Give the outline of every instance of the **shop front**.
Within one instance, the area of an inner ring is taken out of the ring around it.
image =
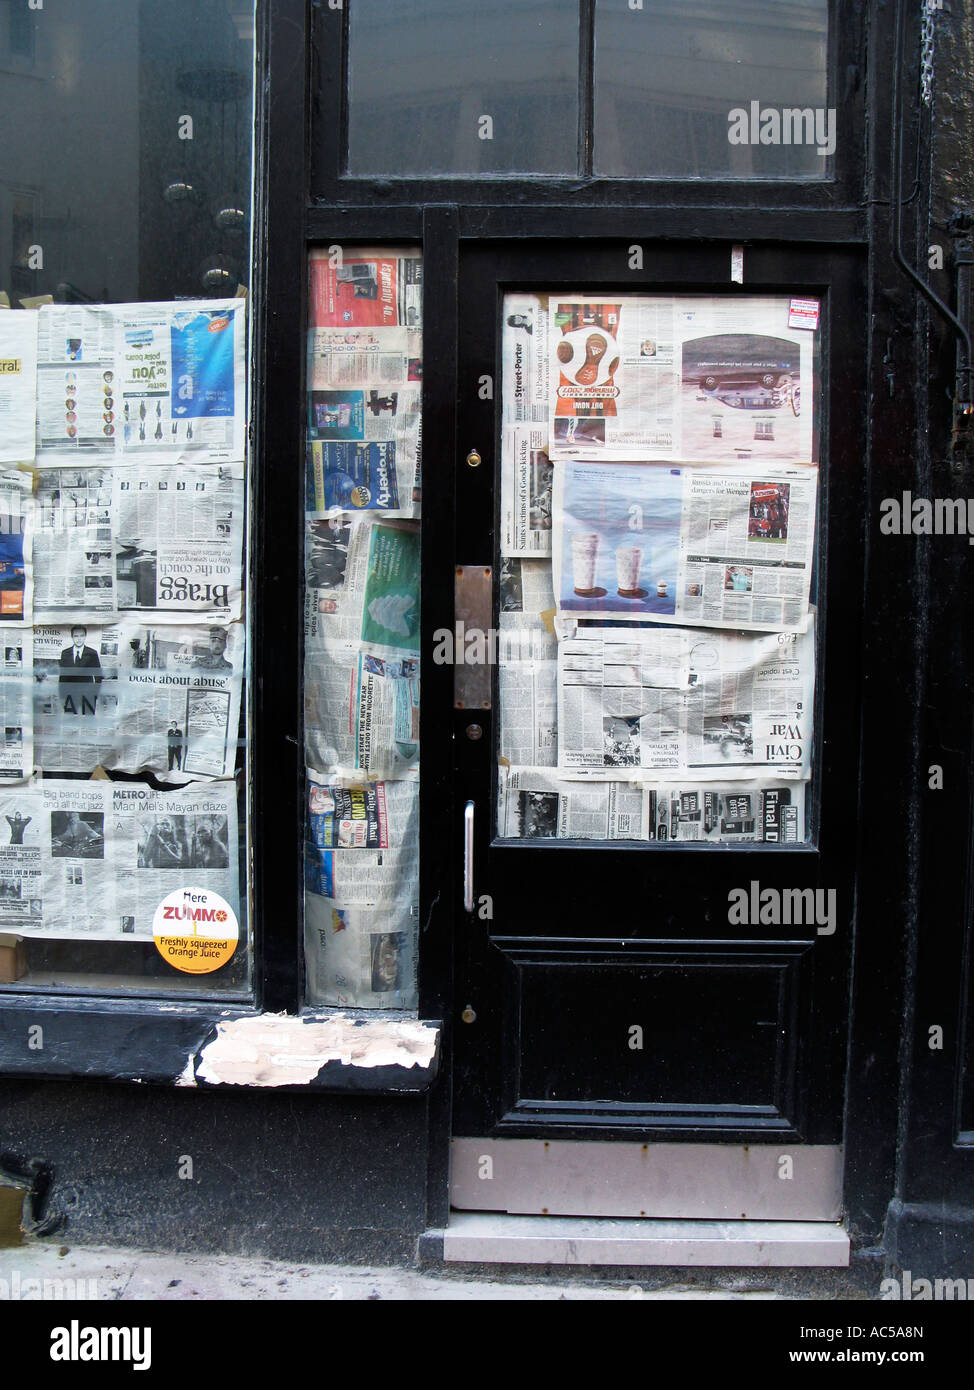
[[[709,1271],[875,1296],[885,1276],[966,1277],[974,1254],[968,1023],[971,911],[966,502],[971,397],[968,73],[974,28],[935,5],[546,0],[495,5],[267,0],[38,8],[8,0],[7,122],[38,121],[0,160],[0,360],[0,496],[10,540],[0,584],[5,710],[0,799],[10,832],[0,860],[0,1181],[25,1187],[28,1225],[77,1240],[317,1260]],[[90,155],[99,131],[118,133],[107,169]],[[52,122],[79,138],[46,146]]]

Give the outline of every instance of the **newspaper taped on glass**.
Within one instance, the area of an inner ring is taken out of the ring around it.
[[[34,628],[34,729],[36,766],[50,772],[91,772],[98,767],[131,773],[150,772],[163,781],[207,780],[234,774],[245,651],[243,625],[147,627],[126,617],[114,625],[94,627],[79,623]]]
[[[0,464],[30,463],[35,457],[35,410],[38,346],[38,313],[33,310],[7,310],[0,313]]]
[[[648,786],[629,781],[581,782],[564,779],[546,768],[499,767],[498,794],[498,835],[503,838],[551,838],[669,842],[735,843],[739,842],[804,843],[806,785],[793,783],[774,786],[753,782],[714,786],[699,784]]]
[[[546,429],[541,426],[505,425],[503,432],[501,493],[502,504],[501,554],[507,556],[527,556],[550,555],[552,546],[553,468],[548,458]]]
[[[307,763],[328,774],[383,779],[416,774],[419,746],[420,537],[416,523],[361,517],[308,522],[305,627],[305,710]]]
[[[760,472],[736,468],[713,469],[646,463],[608,463],[570,459],[556,465],[554,496],[554,585],[559,614],[578,618],[686,624],[747,630],[802,630],[807,623],[815,543],[818,468],[765,469]]]
[[[681,460],[690,462],[807,463],[817,458],[813,433],[813,334],[788,327],[790,297],[737,293],[726,295],[549,295],[551,459],[603,457],[620,460]]]
[[[707,780],[736,780],[774,773],[776,780],[809,779],[813,738],[814,624],[805,632],[759,634],[658,628],[586,627],[558,644],[558,765],[562,773],[612,780],[621,776],[658,781],[689,777]]]
[[[413,329],[380,326],[371,328],[313,327],[309,330],[307,383],[309,412],[306,464],[306,513],[318,518],[337,510],[378,510],[393,516],[418,516],[420,493],[422,334]]]
[[[647,802],[642,788],[626,781],[582,782],[565,780],[548,767],[506,766],[499,767],[497,815],[497,834],[503,838],[546,838],[643,840],[648,838]]]
[[[422,257],[419,248],[356,248],[352,250],[337,245],[324,248],[311,248],[308,259],[309,283],[309,323],[311,328],[328,327],[366,328],[383,327],[401,327],[420,329],[422,325]]]
[[[243,462],[247,439],[246,300],[232,299],[86,306],[45,304],[38,313],[37,459],[41,464],[55,464],[60,456],[68,456],[76,463],[128,463],[141,456],[148,462]]]
[[[38,469],[34,534],[35,576],[34,621],[55,623],[69,617],[104,622],[127,612],[143,614],[154,622],[229,621],[241,617],[244,498],[243,465],[200,467],[187,465],[119,468],[79,467]]]
[[[418,885],[418,785],[415,781],[351,782],[325,778],[309,768],[307,784],[308,810],[308,835],[305,851],[305,883],[309,893],[332,899],[343,906],[367,906],[394,909],[397,903],[413,904]]]
[[[29,624],[32,616],[34,583],[33,546],[33,511],[31,497],[32,480],[29,473],[13,469],[0,469],[0,624]]]
[[[76,941],[152,941],[155,909],[166,895],[189,884],[221,894],[239,915],[236,785],[231,780],[165,792],[128,782],[39,779],[21,786],[0,788],[0,928],[23,936]]]
[[[25,779],[32,775],[34,767],[33,721],[32,636],[30,629],[22,627],[0,627],[0,773],[0,782],[6,783]]]
[[[309,1003],[368,1007],[412,1008],[416,1006],[416,944],[418,920],[418,784],[408,781],[343,783],[308,769],[308,842],[306,846],[305,945]]]
[[[530,293],[509,293],[504,297],[502,337],[502,419],[505,424],[547,425],[549,420],[549,324],[546,298]]]

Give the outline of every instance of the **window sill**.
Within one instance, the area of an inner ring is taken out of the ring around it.
[[[70,1077],[183,1087],[415,1095],[428,1091],[439,1069],[441,1025],[397,1014],[325,1009],[299,1016],[259,1013],[248,1007],[206,1003],[60,998],[7,994],[0,997],[0,1075],[46,1079]]]

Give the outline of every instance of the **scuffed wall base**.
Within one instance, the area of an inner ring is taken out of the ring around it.
[[[86,1083],[0,1082],[0,1150],[43,1159],[55,1170],[50,1202],[64,1212],[64,1223],[48,1238],[59,1243],[104,1244],[172,1251],[222,1253],[300,1261],[375,1264],[415,1263],[417,1239],[426,1225],[427,1099],[363,1098],[316,1094],[244,1093]]]

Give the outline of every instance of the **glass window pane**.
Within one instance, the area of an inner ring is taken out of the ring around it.
[[[595,104],[594,167],[597,174],[622,177],[814,179],[828,177],[835,144],[835,113],[827,109],[828,0],[644,0],[640,9],[632,9],[626,0],[597,0],[595,28]]]
[[[516,294],[504,299],[500,557],[499,705],[497,834],[502,838],[793,843],[810,839],[815,661],[814,567],[818,476],[814,400],[818,301],[766,296]]]
[[[404,0],[392,7],[387,0],[349,0],[349,173],[394,177],[482,174],[575,174],[577,166],[578,118],[578,0],[500,0],[485,6],[464,0]]]
[[[418,913],[420,518],[422,346],[422,263],[418,251],[393,248],[345,250],[313,250],[309,264],[305,623],[306,873],[305,914],[306,1003],[415,1010]]]
[[[70,6],[32,7],[14,0],[0,19],[0,120],[16,137],[0,144],[0,305],[0,418],[0,826],[0,983],[29,990],[248,998],[252,990],[248,896],[248,422],[249,344],[245,287],[249,283],[254,43],[254,0],[77,0]]]

